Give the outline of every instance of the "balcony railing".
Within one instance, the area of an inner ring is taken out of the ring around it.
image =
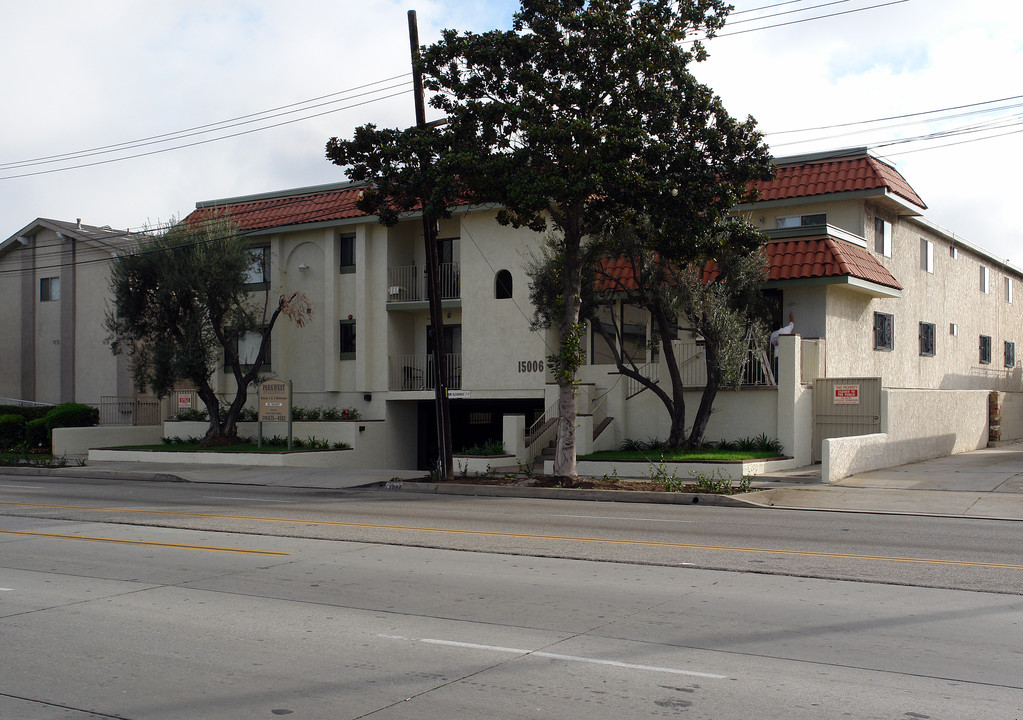
[[[425,268],[417,265],[388,267],[387,301],[391,303],[406,302],[419,302],[427,300],[427,292]],[[442,300],[456,299],[460,298],[460,263],[441,263],[440,268],[440,291]]]
[[[389,390],[404,391],[434,390],[434,372],[433,355],[401,355],[389,357]],[[443,375],[445,386],[449,389],[461,389],[461,354],[445,354]]]

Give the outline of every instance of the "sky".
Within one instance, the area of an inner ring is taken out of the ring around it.
[[[0,239],[7,238],[39,217],[136,230],[188,214],[197,202],[347,180],[342,169],[324,160],[324,145],[331,136],[349,137],[356,126],[406,127],[415,123],[409,83],[408,9],[417,10],[421,43],[438,40],[441,28],[480,31],[509,27],[518,3],[510,0],[214,0],[141,3],[136,0],[36,0],[4,4],[5,38],[0,48]],[[733,0],[735,9],[721,34],[707,43],[711,59],[693,67],[694,74],[718,93],[733,116],[754,116],[776,157],[876,144],[926,202],[929,220],[1023,268],[1023,232],[1015,215],[1023,147],[1023,13],[1019,0],[990,0],[982,5],[950,0]],[[936,132],[938,139],[890,144]],[[947,133],[989,123],[980,133]]]

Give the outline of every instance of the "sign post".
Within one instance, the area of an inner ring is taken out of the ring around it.
[[[280,380],[265,380],[259,387],[258,393],[259,399],[257,430],[258,446],[262,448],[262,422],[288,422],[288,449],[292,449],[292,381],[285,382]]]

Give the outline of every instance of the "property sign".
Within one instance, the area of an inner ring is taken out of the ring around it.
[[[860,385],[856,384],[851,384],[847,385],[834,385],[833,405],[856,405],[860,404]]]
[[[267,380],[259,385],[259,400],[258,421],[263,422],[288,422],[290,411],[290,389],[288,383],[278,380]]]
[[[451,399],[470,398],[470,390],[447,390],[447,397]]]
[[[177,404],[179,409],[191,409],[193,406],[191,393],[179,393],[177,396]]]

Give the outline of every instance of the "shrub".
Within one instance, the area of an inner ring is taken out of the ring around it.
[[[27,422],[25,426],[25,442],[31,448],[37,448],[41,446],[49,447],[50,441],[50,435],[45,416]]]
[[[26,421],[25,417],[19,414],[4,414],[0,416],[0,448],[11,448],[24,441],[25,429]]]
[[[99,412],[97,408],[77,403],[65,403],[52,409],[44,418],[49,429],[69,427],[87,427],[97,425],[99,421]]]
[[[208,421],[208,415],[206,411],[193,408],[189,408],[187,409],[179,410],[176,414],[176,420],[181,421]]]
[[[482,456],[503,455],[507,454],[503,442],[494,440],[462,449],[455,454],[463,455]]]
[[[0,405],[0,415],[7,415],[9,414],[18,415],[24,418],[26,422],[43,417],[51,410],[53,406],[31,406],[9,405]]]

